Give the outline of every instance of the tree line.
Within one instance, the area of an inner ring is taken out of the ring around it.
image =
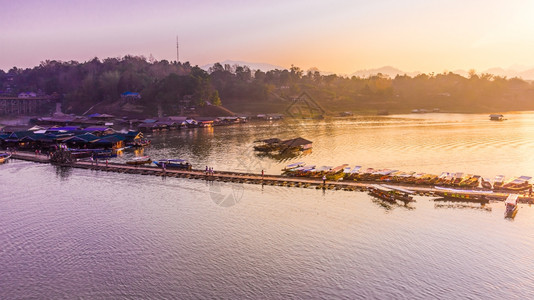
[[[478,74],[473,70],[465,77],[451,72],[422,74],[416,76],[398,75],[393,78],[380,74],[364,77],[350,77],[333,74],[322,74],[315,68],[305,71],[296,66],[287,69],[270,71],[252,70],[248,66],[215,64],[206,71],[187,62],[171,62],[130,55],[120,58],[93,59],[85,62],[48,60],[33,68],[21,69],[15,67],[6,72],[0,69],[0,96],[16,95],[21,92],[39,91],[45,94],[59,93],[69,112],[79,113],[98,103],[112,103],[120,100],[120,95],[126,91],[139,92],[142,96],[138,104],[144,108],[146,113],[154,113],[158,106],[170,113],[176,113],[181,100],[188,97],[195,106],[223,104],[236,111],[260,112],[275,107],[279,109],[305,91],[329,112],[350,111],[377,111],[404,112],[419,108],[466,112],[534,109],[534,88],[532,83],[518,78],[509,78],[485,74]]]

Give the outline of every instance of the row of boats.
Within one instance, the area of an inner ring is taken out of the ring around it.
[[[392,203],[399,201],[403,202],[405,204],[415,201],[413,197],[416,193],[408,189],[398,187],[384,184],[374,184],[369,187],[368,190],[369,195],[382,200]],[[449,201],[454,200],[469,202],[478,202],[487,203],[489,200],[489,196],[494,192],[490,191],[474,191],[458,190],[447,188],[436,187],[437,190],[436,195],[443,198],[440,199]],[[504,203],[505,207],[504,218],[513,218],[516,216],[518,209],[518,204],[519,194],[509,194]]]
[[[484,178],[478,175],[466,174],[459,172],[454,173],[444,172],[439,175],[425,173],[407,172],[391,169],[379,169],[369,168],[365,169],[360,166],[351,167],[347,164],[340,165],[335,167],[331,166],[325,166],[307,165],[303,162],[298,162],[289,165],[282,169],[283,175],[295,177],[324,178],[331,180],[345,180],[371,182],[395,183],[419,185],[451,187],[460,188],[481,189],[508,192],[523,192],[529,190],[532,186],[529,182],[531,177],[527,176],[515,177],[507,181],[503,175],[498,175],[494,179]]]

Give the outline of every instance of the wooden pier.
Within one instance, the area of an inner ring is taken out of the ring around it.
[[[107,172],[112,172],[145,175],[165,176],[170,177],[208,180],[213,181],[230,182],[248,184],[259,184],[277,186],[309,188],[334,190],[357,191],[365,191],[371,186],[380,182],[332,181],[326,181],[325,186],[320,178],[289,177],[273,175],[265,175],[250,173],[243,173],[224,171],[215,171],[213,175],[207,175],[204,170],[186,170],[170,169],[164,170],[158,166],[134,165],[107,162],[99,159],[98,163],[85,160],[81,160],[71,164],[58,164],[61,166],[97,170]],[[41,163],[50,163],[50,159],[45,155],[26,152],[17,152],[12,154],[11,158],[16,159]],[[438,190],[431,186],[411,186],[388,183],[388,184],[411,190],[421,195],[428,196],[434,196]],[[489,196],[490,200],[504,201],[508,195],[507,193],[494,193]],[[520,196],[520,202],[527,203],[534,203],[534,199],[526,196]],[[479,195],[488,195],[481,191]]]

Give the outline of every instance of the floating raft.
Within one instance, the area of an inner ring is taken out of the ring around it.
[[[232,172],[226,171],[215,171],[213,175],[206,175],[205,170],[190,170],[170,169],[164,170],[155,166],[129,165],[121,163],[106,163],[105,160],[99,160],[98,164],[88,161],[80,161],[70,164],[63,164],[62,166],[111,172],[146,175],[163,176],[181,178],[211,180],[216,181],[255,184],[275,185],[279,186],[324,189],[330,189],[350,191],[365,191],[376,183],[366,183],[350,181],[330,181],[324,186],[321,178],[288,177],[284,176],[268,175],[261,176],[261,174]],[[30,153],[18,152],[12,154],[12,159],[16,159],[44,163],[50,163],[50,159],[45,155],[37,155]],[[432,186],[425,187],[421,186],[414,187],[394,184],[395,187],[415,192],[421,195],[437,195],[441,190]],[[493,192],[491,196],[490,200],[504,201],[508,197],[509,193],[499,193]],[[520,202],[529,203],[534,203],[534,199],[525,196],[519,198]],[[487,191],[468,191],[470,195],[480,194],[481,195],[488,195]],[[458,190],[459,194],[463,191]]]

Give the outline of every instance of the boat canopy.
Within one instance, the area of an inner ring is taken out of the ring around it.
[[[503,182],[505,177],[503,176],[505,175],[498,175],[496,176],[495,177],[494,182]]]
[[[166,161],[173,162],[186,162],[186,160],[182,159],[169,159]]]
[[[372,173],[374,175],[388,175],[392,173],[397,171],[398,170],[384,169],[383,170],[379,170]]]
[[[353,174],[359,172],[359,171],[361,168],[361,166],[355,166],[351,171],[350,173]]]
[[[296,162],[298,163],[294,163],[286,166],[286,169],[296,168],[297,167],[302,166],[306,163],[302,162]]]
[[[348,167],[348,164],[344,164],[342,165],[341,165],[331,169],[332,172],[337,172],[344,169],[347,165]]]
[[[517,194],[509,194],[509,195],[505,201],[505,204],[508,205],[514,205],[514,207],[517,203],[517,202],[519,195]]]
[[[316,170],[316,171],[320,172],[324,171],[328,171],[328,170],[332,169],[332,166],[321,166],[321,167]]]

